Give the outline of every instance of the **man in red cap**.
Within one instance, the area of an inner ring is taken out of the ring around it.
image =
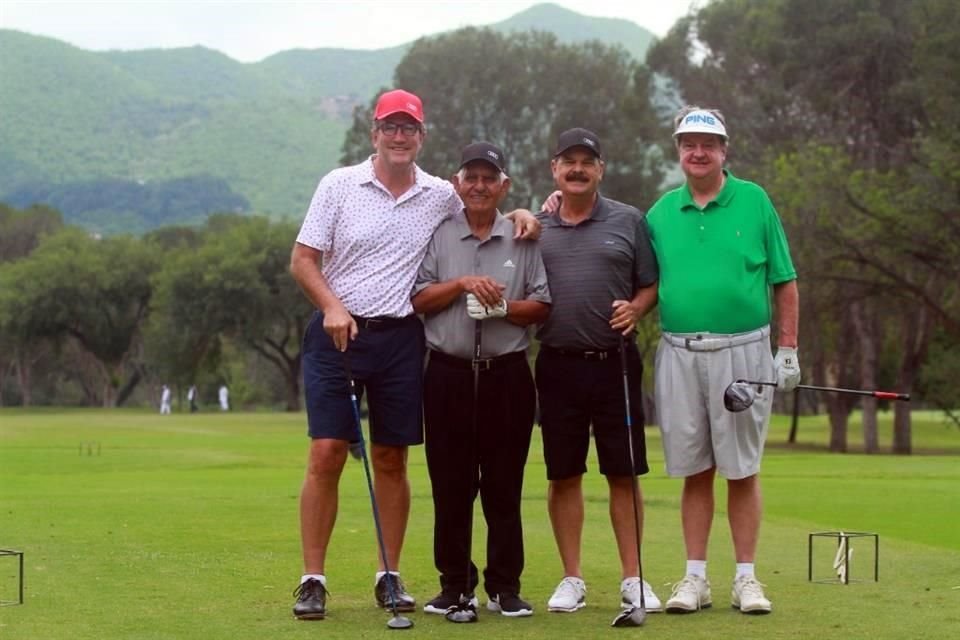
[[[463,205],[450,183],[425,172],[414,163],[425,139],[423,104],[415,94],[395,89],[378,97],[370,137],[375,154],[357,165],[335,169],[320,180],[292,251],[290,271],[316,309],[304,335],[302,361],[310,443],[306,476],[300,496],[301,532],[304,566],[293,615],[301,619],[323,619],[326,613],[325,559],[337,512],[338,485],[350,442],[358,439],[345,369],[347,359],[360,393],[367,392],[370,415],[371,460],[387,558],[381,558],[374,589],[377,605],[390,608],[392,591],[399,611],[412,611],[416,604],[399,577],[399,558],[409,513],[410,490],[406,472],[407,446],[422,443],[422,366],[425,348],[423,326],[412,308],[411,296],[417,272],[435,228],[446,218],[461,211]],[[516,226],[535,236],[539,225],[528,212],[517,217]]]

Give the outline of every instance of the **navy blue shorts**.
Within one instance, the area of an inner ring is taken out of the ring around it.
[[[369,411],[370,439],[376,443],[394,446],[413,445],[423,443],[422,412],[422,388],[425,341],[422,324],[417,316],[370,323],[371,329],[361,326],[357,339],[350,341],[346,355],[335,348],[332,338],[323,330],[323,314],[315,312],[306,329],[303,342],[302,363],[309,436],[314,439],[327,438],[355,441],[359,439],[343,361],[347,355],[359,396],[366,390]]]
[[[542,345],[536,363],[536,381],[539,397],[544,455],[548,480],[561,480],[585,474],[591,430],[594,436],[600,473],[609,476],[631,476],[620,353],[614,351],[605,360],[591,360],[563,355]],[[627,353],[634,461],[633,474],[642,475],[649,471],[646,454],[641,385],[643,366],[636,348],[628,348]]]

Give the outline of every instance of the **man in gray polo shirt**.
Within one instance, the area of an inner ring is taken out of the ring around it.
[[[537,243],[513,239],[513,226],[496,208],[510,186],[502,150],[484,141],[463,148],[461,167],[452,182],[464,204],[464,212],[442,222],[434,234],[414,284],[413,308],[423,314],[429,357],[424,383],[424,408],[427,463],[431,479],[435,511],[434,556],[442,591],[424,607],[425,612],[443,614],[459,603],[461,593],[476,607],[473,591],[479,582],[477,567],[470,561],[470,527],[474,500],[479,490],[488,529],[484,588],[489,597],[488,609],[513,617],[532,615],[532,607],[520,598],[520,577],[524,563],[521,511],[522,480],[534,422],[535,388],[526,357],[529,324],[542,323],[549,313],[550,293]],[[482,320],[481,360],[474,362],[475,323]],[[474,365],[479,367],[478,397],[473,399]]]
[[[641,213],[636,208],[601,196],[598,191],[604,169],[600,141],[592,131],[578,128],[561,133],[551,168],[562,198],[557,212],[538,214],[543,226],[540,244],[553,299],[550,317],[536,335],[542,344],[536,363],[536,383],[539,394],[545,460],[549,482],[548,508],[565,575],[547,604],[550,611],[573,612],[584,606],[586,589],[580,563],[580,544],[584,518],[582,485],[592,424],[600,473],[606,476],[609,488],[610,512],[622,569],[621,603],[624,608],[639,606],[641,589],[647,611],[661,611],[661,603],[648,584],[640,579],[634,519],[632,484],[635,476],[647,473],[641,390],[642,365],[635,343],[635,322],[656,304],[658,273]],[[625,338],[633,435],[635,467],[631,470],[619,350],[622,334]],[[639,505],[642,526],[642,498]]]

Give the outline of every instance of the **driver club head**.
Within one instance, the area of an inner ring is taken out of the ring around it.
[[[725,390],[723,399],[725,408],[731,412],[740,412],[744,411],[754,404],[756,392],[752,385],[743,381],[734,381]]]
[[[465,623],[474,623],[478,621],[478,615],[475,607],[469,600],[463,599],[459,604],[451,608],[445,613],[445,617],[448,621],[460,624]]]
[[[635,627],[642,626],[646,619],[647,614],[645,608],[636,606],[624,610],[611,622],[611,627]]]
[[[387,623],[387,627],[392,630],[400,630],[409,629],[414,626],[413,622],[409,619],[403,616],[395,615]]]

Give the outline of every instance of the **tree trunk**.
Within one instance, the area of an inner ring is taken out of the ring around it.
[[[295,375],[292,379],[288,380],[287,387],[287,395],[286,410],[290,412],[295,412],[299,411],[301,407],[300,398],[300,390],[299,377]]]
[[[893,442],[892,447],[892,452],[896,454],[909,455],[912,453],[912,431],[911,416],[909,407],[906,403],[898,402],[894,408]]]
[[[842,315],[840,330],[837,337],[839,346],[831,353],[833,360],[825,366],[825,380],[830,386],[848,387],[856,384],[856,350],[858,346],[851,315],[848,311]],[[849,415],[855,403],[854,396],[835,393],[822,393],[822,397],[827,407],[831,427],[830,442],[830,451],[846,452],[848,448],[847,428]]]
[[[911,391],[919,368],[925,357],[934,324],[931,311],[924,305],[906,317],[904,336],[904,349],[898,373],[897,390],[907,393]],[[909,403],[895,402],[892,453],[908,455],[912,453],[912,427]]]
[[[103,393],[103,408],[115,408],[120,377],[122,372],[122,364],[112,366],[97,360],[98,366],[102,373],[103,379],[102,391]]]
[[[851,305],[851,320],[857,335],[860,353],[860,359],[859,364],[861,388],[874,390],[877,386],[877,372],[879,364],[879,359],[877,347],[879,328],[867,300],[859,300]],[[877,414],[878,404],[876,398],[864,398],[861,403],[864,453],[877,453],[879,449],[878,427]]]
[[[32,395],[31,391],[32,379],[32,363],[29,357],[25,356],[18,351],[16,358],[16,376],[21,396],[21,405],[28,408],[32,402]]]
[[[137,367],[127,381],[119,391],[116,400],[116,406],[119,407],[125,403],[138,385],[142,378],[142,371],[140,367]]]
[[[286,410],[292,412],[298,412],[301,408],[301,395],[300,391],[301,371],[301,354],[298,352],[293,358],[286,358],[287,370],[287,403]]]
[[[12,371],[14,365],[12,361],[8,362],[5,361],[3,365],[4,366],[0,366],[0,407],[4,407],[4,400],[3,391],[8,374]]]
[[[829,447],[830,451],[845,453],[847,450],[847,423],[849,411],[842,399],[837,398],[827,401],[829,421],[830,421],[830,442]]]

